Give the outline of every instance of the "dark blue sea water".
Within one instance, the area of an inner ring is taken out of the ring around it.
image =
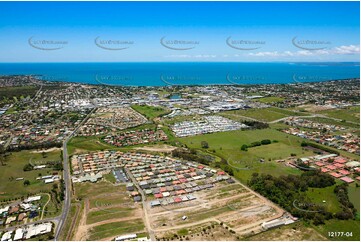
[[[38,75],[42,78],[51,81],[62,81],[95,84],[120,85],[144,86],[185,85],[232,84],[254,84],[277,83],[308,82],[313,82],[360,77],[360,67],[359,62],[335,63],[223,63],[205,62],[190,63],[179,62],[175,63],[15,63],[0,63],[0,75],[14,75],[27,74]]]

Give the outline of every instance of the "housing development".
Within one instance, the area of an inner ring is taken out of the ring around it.
[[[134,241],[195,240],[263,240],[266,236],[272,239],[293,235],[296,240],[329,240],[328,228],[344,222],[350,229],[359,226],[360,143],[359,128],[359,79],[336,80],[324,82],[282,84],[131,87],[43,81],[33,76],[0,76],[0,241],[21,240],[130,240]],[[359,240],[359,233],[352,229],[352,240]],[[346,240],[346,235],[337,239]]]

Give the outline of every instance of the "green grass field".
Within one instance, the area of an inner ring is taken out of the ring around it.
[[[102,136],[76,136],[69,141],[67,146],[69,155],[72,155],[76,153],[81,153],[90,151],[111,150],[117,150],[126,151],[134,147],[144,146],[143,144],[131,146],[121,147],[114,146],[106,143],[102,140]],[[154,129],[156,128],[156,124],[146,124],[139,126],[120,131],[120,132],[124,132],[132,130],[150,129]],[[173,134],[169,131],[167,127],[162,127],[165,132],[169,137],[173,137]],[[154,142],[154,144],[161,143],[165,143],[162,141],[158,142]],[[148,143],[147,145],[151,144],[152,143]]]
[[[317,117],[313,118],[304,118],[312,121],[322,123],[334,125],[337,125],[342,126],[346,128],[350,128],[359,129],[359,125],[353,123],[337,121],[332,119]]]
[[[111,172],[108,174],[103,175],[104,179],[112,183],[116,183],[116,180],[112,172]]]
[[[244,239],[246,241],[285,241],[289,240],[296,241],[322,241],[326,239],[313,228],[305,225],[301,222],[298,223],[291,224],[272,229],[266,231]]]
[[[103,142],[102,142],[100,137],[96,137],[90,136],[88,137],[75,137],[71,139],[68,143],[68,151],[69,155],[71,155],[78,151],[96,151],[110,149],[116,149],[116,147],[107,144]]]
[[[23,171],[24,166],[30,162],[36,165],[39,165],[47,161],[60,161],[60,151],[55,151],[46,153],[46,158],[43,158],[41,153],[31,153],[32,151],[25,150],[18,152],[12,152],[10,156],[8,156],[7,161],[5,166],[0,166],[0,200],[18,198],[25,196],[25,197],[30,193],[34,194],[43,191],[50,191],[52,188],[52,184],[46,184],[41,180],[35,180],[40,174],[43,176],[48,175],[53,173],[53,169],[49,168],[39,170]],[[30,181],[30,185],[26,186],[25,187],[23,183],[25,179]],[[24,178],[24,180],[16,181],[16,178]]]
[[[122,189],[118,186],[112,186],[114,185],[107,183],[109,182],[99,181],[101,182],[93,183],[78,183],[74,184],[75,193],[77,198],[83,198],[92,195],[98,195],[104,193],[116,193],[120,191]],[[94,194],[94,191],[96,191],[96,194]]]
[[[355,107],[351,107],[344,109],[334,109],[322,111],[319,113],[321,113],[330,117],[331,117],[344,120],[353,122],[358,123],[360,122],[360,107],[358,106],[353,106]]]
[[[119,217],[132,217],[130,216],[132,213],[132,209],[130,208],[122,208],[117,207],[113,208],[105,208],[104,210],[92,211],[87,214],[87,224],[90,224],[98,222],[116,218]]]
[[[149,119],[151,119],[151,120],[155,118],[166,114],[170,112],[171,111],[164,109],[166,108],[160,107],[155,107],[144,105],[132,105],[131,107],[138,112],[142,114]]]
[[[240,159],[246,161],[260,160],[258,158],[270,159],[274,160],[289,157],[293,153],[303,157],[306,153],[313,154],[308,152],[303,151],[300,145],[303,139],[294,136],[288,135],[282,132],[272,129],[264,129],[262,130],[253,130],[239,131],[221,132],[215,133],[182,138],[177,139],[191,148],[201,148],[201,141],[207,141],[209,145],[209,150],[216,150],[215,154],[225,159]],[[249,148],[248,151],[241,151],[240,149],[243,144],[251,144],[252,142],[264,140],[262,139],[269,139],[272,141],[277,140],[278,142],[267,145]]]
[[[268,108],[269,111],[278,112],[276,113],[281,113],[288,116],[305,116],[310,115],[310,114],[306,112],[302,112],[294,110],[290,110],[281,108],[273,107]]]
[[[307,192],[306,193],[309,198],[311,198],[312,202],[318,205],[322,205],[325,206],[326,210],[330,212],[334,213],[338,212],[342,210],[340,207],[340,203],[339,203],[336,195],[333,191],[336,185],[332,186],[331,186],[323,188],[309,188]],[[323,203],[324,199],[327,202]]]
[[[309,151],[304,151],[300,145],[302,140],[301,138],[289,135],[273,129],[265,129],[263,130],[253,130],[230,132],[222,132],[183,138],[177,139],[181,142],[185,144],[190,148],[201,149],[201,141],[206,141],[209,145],[209,150],[216,150],[213,154],[221,157],[228,161],[231,166],[239,168],[239,170],[235,174],[243,182],[247,181],[253,172],[259,172],[277,175],[286,174],[298,174],[301,172],[296,169],[288,167],[281,163],[277,163],[275,160],[287,158],[293,153],[300,157],[312,155],[313,153]],[[264,139],[277,140],[277,143],[250,148],[246,151],[241,151],[240,147],[244,144],[249,144],[256,141],[260,141]],[[259,159],[264,159],[266,162],[261,163]]]
[[[283,118],[289,116],[281,113],[275,112],[274,112],[264,108],[265,109],[257,109],[239,110],[220,112],[219,114],[223,116],[237,121],[244,120],[246,119],[243,117],[247,117],[255,119],[264,122],[268,122]]]
[[[89,240],[98,240],[111,237],[114,236],[114,237],[119,235],[132,233],[143,232],[144,232],[145,227],[144,227],[142,219],[134,219],[134,220],[118,222],[110,223],[97,226],[92,228],[90,232]]]
[[[351,202],[355,207],[358,211],[359,214],[360,212],[360,187],[356,187],[356,183],[352,183],[354,184],[349,185],[348,190],[348,195]],[[357,184],[359,184],[358,182]]]
[[[219,114],[221,115],[237,121],[240,121],[246,119],[243,117],[247,117],[255,119],[264,122],[269,122],[273,121],[290,116],[303,116],[308,115],[307,113],[288,110],[274,107],[269,107],[271,108],[253,109],[241,110],[237,110],[221,112]]]
[[[337,220],[334,219],[326,221],[324,225],[315,226],[313,225],[311,226],[317,230],[317,231],[330,240],[339,241],[359,241],[360,239],[360,221],[358,220]],[[329,236],[329,232],[343,232],[345,236],[331,237]],[[352,236],[346,236],[345,233],[348,232],[352,232]]]
[[[263,103],[275,103],[284,101],[284,98],[278,97],[262,97],[264,98],[254,99],[253,100]]]

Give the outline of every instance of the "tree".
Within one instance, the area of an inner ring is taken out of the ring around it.
[[[30,181],[28,180],[24,180],[24,184],[23,182],[24,186],[26,186],[30,185]]]
[[[314,226],[315,224],[316,226],[319,225],[324,224],[324,218],[322,214],[318,213],[316,213],[313,219]]]
[[[271,144],[271,140],[267,139],[263,140],[262,139],[261,144],[264,145]]]
[[[29,171],[33,170],[33,166],[31,164],[27,164],[23,167],[23,171]]]
[[[206,149],[209,148],[208,142],[204,141],[201,141],[201,147]]]
[[[248,146],[245,144],[244,143],[241,147],[242,152],[243,151],[247,151],[248,150]]]

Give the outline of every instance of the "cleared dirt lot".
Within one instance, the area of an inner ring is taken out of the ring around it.
[[[193,194],[198,198],[196,200],[164,206],[160,206],[151,208],[148,202],[147,207],[150,220],[149,224],[158,239],[164,240],[181,238],[189,240],[234,240],[262,231],[261,223],[267,221],[280,217],[285,212],[274,205],[267,200],[242,185],[238,183],[229,185],[224,181],[211,189]],[[187,219],[182,219],[183,216],[187,216]],[[202,230],[206,227],[206,231]]]
[[[253,236],[249,238],[248,239],[248,240],[253,241],[271,241],[275,240],[284,241],[304,241],[302,240],[311,241],[319,241],[328,240],[312,228],[308,228],[304,226],[300,223],[296,223],[298,224],[293,224],[270,230]]]

